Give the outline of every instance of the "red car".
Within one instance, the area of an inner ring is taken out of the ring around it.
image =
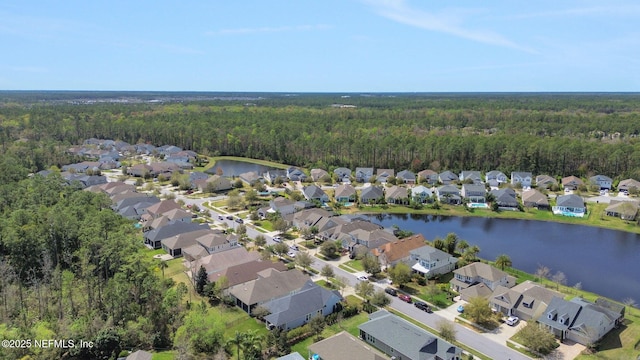
[[[409,296],[405,294],[399,294],[398,297],[399,299],[408,303],[412,303],[412,298]]]

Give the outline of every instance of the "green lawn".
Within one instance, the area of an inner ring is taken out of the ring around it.
[[[360,271],[364,271],[364,268],[361,260],[359,260],[353,259],[355,260],[351,260],[345,263],[345,265],[350,267],[356,270]]]
[[[345,319],[338,323],[327,327],[322,331],[321,337],[325,339],[334,335],[342,331],[346,331],[357,337],[359,334],[358,326],[367,321],[368,321],[368,314],[364,312],[362,312],[350,318]],[[313,336],[293,345],[291,351],[300,353],[302,355],[306,355],[308,352],[307,347],[316,342],[315,336]]]
[[[172,360],[176,358],[177,354],[175,351],[161,351],[163,352],[153,353],[152,358],[152,360]]]
[[[339,267],[340,268],[350,273],[355,273],[358,272],[353,269],[344,265],[345,264],[340,264]],[[317,254],[316,256],[318,256]]]

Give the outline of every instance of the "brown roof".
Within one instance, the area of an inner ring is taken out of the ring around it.
[[[522,197],[523,202],[526,206],[528,202],[529,203],[534,203],[539,206],[544,205],[548,206],[549,202],[547,196],[543,194],[537,190],[533,189],[531,189],[523,192]]]
[[[281,262],[276,262],[259,260],[255,260],[249,262],[237,265],[231,266],[219,272],[212,273],[208,276],[208,280],[212,282],[217,281],[220,277],[225,276],[228,281],[228,286],[233,286],[247,282],[258,278],[258,273],[264,270],[271,268],[281,272],[287,271],[287,267]]]
[[[579,178],[575,176],[568,176],[563,178],[562,179],[562,185],[568,184],[569,183],[574,182],[577,184],[583,184],[583,181]]]
[[[237,285],[229,289],[229,292],[244,303],[249,305],[263,302],[286,295],[303,287],[310,278],[299,270],[295,269],[289,271],[281,272],[274,269],[267,269],[258,273],[259,277],[257,279]]]
[[[422,234],[417,234],[412,236],[387,243],[372,250],[373,255],[377,257],[383,254],[385,254],[388,263],[394,262],[409,256],[410,251],[421,247],[425,245],[426,240]]]
[[[211,254],[200,259],[196,265],[199,269],[200,265],[204,266],[208,274],[228,268],[228,267],[246,263],[259,259],[261,255],[255,251],[248,252],[244,247],[233,247],[235,248]]]
[[[148,207],[147,209],[147,213],[153,215],[151,216],[156,217],[174,209],[181,209],[180,205],[175,202],[176,201],[170,200],[165,200]]]

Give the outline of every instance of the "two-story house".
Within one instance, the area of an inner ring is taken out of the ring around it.
[[[467,265],[454,271],[454,277],[450,282],[451,287],[454,291],[459,292],[463,300],[467,301],[470,299],[465,295],[474,293],[473,290],[465,291],[476,286],[485,286],[489,289],[489,294],[499,286],[510,288],[515,285],[515,278],[496,268],[487,264],[476,262]]]
[[[438,275],[448,273],[454,270],[458,259],[455,257],[445,252],[428,245],[424,245],[409,252],[409,264],[414,272],[422,275],[427,278],[432,278]]]
[[[459,175],[459,181],[462,182],[477,184],[482,184],[482,177],[480,171],[462,171]]]
[[[531,172],[512,172],[511,175],[511,184],[514,185],[520,184],[523,188],[530,187],[531,187],[533,178],[533,176]]]
[[[415,201],[421,203],[426,203],[430,202],[432,197],[433,193],[430,189],[424,186],[420,185],[411,188],[411,198]]]
[[[485,203],[486,197],[486,190],[484,186],[479,184],[466,184],[466,183],[462,185],[462,191],[461,193],[462,197],[472,203]]]
[[[439,202],[447,204],[456,204],[456,205],[461,203],[460,190],[454,185],[444,185],[436,188],[436,195]]]
[[[599,186],[600,190],[611,190],[612,188],[612,184],[613,180],[609,177],[604,175],[599,174],[591,177],[590,176],[589,181],[593,184]]]
[[[350,183],[351,175],[351,170],[347,168],[343,167],[339,167],[333,170],[336,177],[336,181],[339,183],[343,183],[348,184]]]
[[[373,176],[374,170],[373,168],[357,167],[355,171],[355,178],[356,182],[362,183],[369,182],[371,181]]]

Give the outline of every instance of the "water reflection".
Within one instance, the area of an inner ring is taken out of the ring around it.
[[[387,227],[397,225],[401,229],[423,234],[429,240],[439,237],[443,238],[452,231],[472,245],[478,245],[481,249],[480,257],[493,260],[501,253],[509,255],[515,267],[534,274],[540,264],[551,269],[553,274],[560,270],[567,276],[568,284],[581,283],[583,288],[618,300],[630,298],[640,302],[640,235],[636,234],[587,226],[523,220],[425,215],[413,215],[409,216],[376,214],[368,219]]]

